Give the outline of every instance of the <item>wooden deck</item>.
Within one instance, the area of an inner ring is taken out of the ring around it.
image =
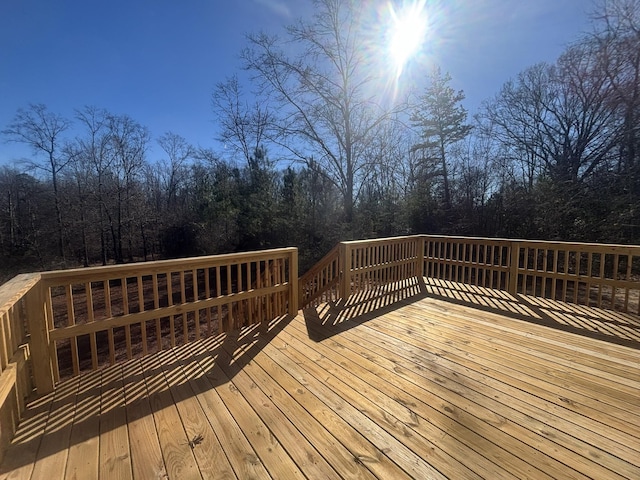
[[[552,304],[517,307],[514,299],[469,288],[467,292],[445,284],[428,286],[429,294],[412,285],[375,298],[355,297],[345,306],[325,307],[273,321],[267,329],[249,328],[236,334],[211,338],[104,369],[60,384],[52,395],[33,401],[0,470],[2,478],[152,479],[229,478],[382,478],[485,478],[640,479],[640,354],[632,318],[596,318],[591,310],[589,327],[629,337],[621,345],[548,326],[576,321],[570,329],[591,330],[571,306],[562,314],[550,315],[560,308]],[[498,299],[480,309],[467,304],[489,302],[488,298]],[[530,315],[537,324],[512,317]],[[455,303],[434,296],[457,298]]]

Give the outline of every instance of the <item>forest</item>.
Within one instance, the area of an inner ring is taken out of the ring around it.
[[[240,56],[251,85],[236,76],[218,83],[211,94],[212,115],[226,152],[195,145],[171,131],[156,138],[132,117],[91,106],[79,106],[71,119],[62,116],[41,104],[28,105],[17,111],[12,122],[1,127],[1,140],[31,146],[33,157],[0,167],[0,284],[18,272],[160,259],[290,246],[300,247],[301,274],[339,241],[419,233],[635,244],[640,240],[640,1],[615,0],[602,3],[593,13],[591,30],[565,49],[555,62],[532,65],[507,82],[471,116],[463,106],[464,92],[452,89],[450,75],[435,66],[413,92],[392,102],[382,100],[360,43],[365,40],[349,34],[357,19],[352,1],[318,0],[313,18],[290,25],[281,38],[252,33]]]

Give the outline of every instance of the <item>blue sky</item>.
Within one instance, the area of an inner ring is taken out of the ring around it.
[[[167,131],[173,131],[195,144],[220,150],[210,98],[214,85],[240,69],[238,54],[245,44],[245,33],[262,30],[277,32],[297,18],[310,16],[310,0],[0,0],[0,129],[5,128],[20,107],[33,103],[45,103],[52,111],[71,118],[74,109],[89,105],[102,107],[114,113],[127,114],[150,129],[154,139]],[[481,101],[494,95],[505,81],[538,61],[554,61],[566,46],[589,28],[588,13],[592,6],[591,0],[427,0],[427,7],[432,13],[433,27],[422,63],[436,62],[452,74],[454,88],[465,90],[467,97],[465,104],[471,114],[475,113]],[[7,163],[30,154],[29,149],[0,141],[0,163]],[[384,9],[385,1],[362,0],[362,8]],[[420,82],[419,69],[426,65],[414,65],[412,81]],[[150,158],[160,155],[157,146],[149,151]]]

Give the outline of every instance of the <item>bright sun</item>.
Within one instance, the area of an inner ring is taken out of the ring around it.
[[[388,46],[390,54],[396,65],[397,75],[399,77],[406,64],[419,50],[422,44],[426,31],[427,22],[424,7],[426,0],[414,0],[410,5],[406,5],[396,13],[392,3],[389,3],[389,9],[391,17],[391,22],[388,40]]]

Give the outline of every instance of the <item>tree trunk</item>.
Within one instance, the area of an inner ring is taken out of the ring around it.
[[[451,206],[450,189],[448,175],[445,152],[444,141],[440,141],[440,153],[442,165],[443,178],[444,196],[444,202],[446,210],[450,210]]]

